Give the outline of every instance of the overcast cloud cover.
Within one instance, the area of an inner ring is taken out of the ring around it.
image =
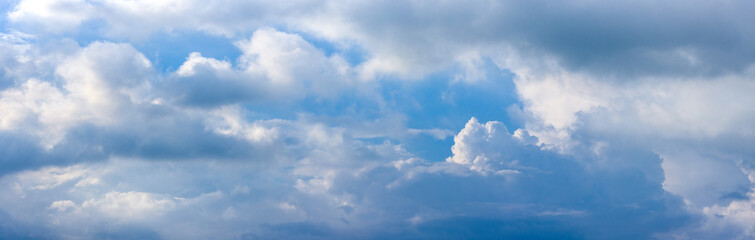
[[[2,0],[0,44],[0,239],[755,239],[755,27],[755,1],[386,1]]]

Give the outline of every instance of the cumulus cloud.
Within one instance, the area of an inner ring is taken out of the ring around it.
[[[338,55],[328,56],[298,35],[281,32],[268,28],[254,31],[250,39],[236,42],[242,53],[235,65],[227,61],[203,57],[200,52],[191,53],[186,60],[167,81],[164,87],[179,102],[191,105],[212,106],[242,102],[259,101],[268,99],[281,100],[292,100],[310,95],[321,98],[330,98],[351,85],[350,76],[350,66]]]
[[[214,133],[204,128],[205,118],[210,115],[206,113],[187,110],[161,104],[163,97],[153,86],[161,77],[155,71],[150,61],[128,44],[117,44],[105,42],[94,42],[85,47],[73,47],[73,51],[68,48],[46,54],[38,54],[39,48],[35,47],[12,57],[31,57],[45,62],[32,68],[47,69],[37,79],[24,74],[10,76],[16,85],[0,91],[0,108],[4,113],[0,119],[0,135],[5,143],[2,149],[8,158],[3,159],[6,171],[49,164],[57,165],[99,159],[111,155],[130,156],[173,157],[177,155],[188,156],[223,155],[236,151],[243,151],[241,142]],[[227,148],[239,148],[229,152]],[[28,61],[31,66],[36,61]]]
[[[175,161],[154,162],[129,159],[112,159],[108,161],[63,168],[55,167],[4,176],[0,183],[10,193],[2,198],[3,206],[2,211],[23,223],[48,222],[51,229],[79,236],[95,235],[84,226],[108,226],[100,231],[135,227],[168,238],[185,238],[261,236],[336,238],[366,237],[371,238],[409,236],[420,238],[438,238],[438,229],[451,227],[461,231],[475,230],[478,223],[497,227],[486,231],[468,233],[467,237],[526,236],[536,230],[550,236],[646,237],[650,234],[676,229],[679,223],[665,223],[672,219],[687,218],[678,198],[665,193],[658,182],[650,181],[635,169],[622,169],[608,173],[589,170],[574,159],[520,141],[506,132],[506,127],[498,122],[479,123],[473,118],[456,137],[455,158],[489,156],[486,167],[508,165],[511,171],[499,170],[494,174],[457,162],[428,162],[410,154],[400,146],[389,143],[371,144],[348,138],[342,131],[308,123],[277,123],[282,138],[302,138],[283,143],[275,162],[261,163],[250,161],[231,162]],[[638,189],[615,189],[614,182],[632,181],[645,186]],[[470,152],[460,146],[487,141],[485,146]],[[616,214],[631,214],[632,218],[609,218]],[[529,222],[524,228],[513,228],[518,222]],[[623,229],[624,224],[634,223],[632,230]],[[34,209],[29,217],[22,218],[30,209]],[[179,231],[188,227],[192,232]],[[214,228],[204,228],[209,222]]]
[[[696,78],[669,78],[665,77],[637,78],[629,82],[617,83],[600,79],[597,75],[570,72],[556,64],[548,63],[534,71],[527,63],[509,59],[500,59],[499,64],[510,68],[519,74],[515,80],[517,91],[530,118],[526,128],[530,134],[537,136],[542,147],[557,149],[563,152],[593,152],[600,155],[605,145],[634,145],[662,155],[666,189],[685,198],[690,205],[702,211],[704,207],[716,203],[733,201],[728,195],[744,195],[742,188],[749,184],[736,165],[738,161],[752,162],[752,153],[745,145],[752,142],[754,137],[751,123],[754,117],[750,106],[740,103],[752,101],[749,93],[753,88],[750,71],[718,77]]]
[[[382,2],[287,1],[278,3],[226,0],[209,4],[197,1],[21,0],[8,7],[0,40],[0,151],[0,185],[8,194],[1,197],[0,237],[87,238],[395,238],[483,237],[542,238],[747,238],[753,235],[752,222],[753,109],[755,34],[750,26],[752,3],[744,1],[601,2],[487,1],[425,3],[420,1]],[[235,45],[240,54],[225,57],[191,48],[168,69],[157,69],[147,46],[163,48],[154,36],[186,37],[185,33],[215,35]],[[469,91],[466,97],[478,95],[482,89],[511,97],[512,103],[489,99],[456,107],[459,91]]]
[[[3,90],[0,105],[5,114],[2,120],[2,129],[9,130],[35,131],[47,149],[61,141],[69,127],[81,122],[88,122],[96,124],[106,124],[116,121],[115,116],[124,109],[123,104],[144,101],[146,91],[149,87],[147,80],[151,66],[148,60],[129,46],[106,43],[94,43],[73,56],[65,59],[57,66],[55,73],[63,80],[63,89],[58,88],[49,83],[31,78],[20,87]],[[22,128],[21,124],[30,125]]]
[[[516,164],[517,159],[513,159],[510,156],[502,155],[507,153],[516,152],[502,148],[505,146],[516,146],[512,141],[516,141],[508,132],[505,126],[499,122],[489,122],[483,125],[479,123],[477,119],[472,118],[461,132],[454,138],[455,144],[452,148],[453,156],[446,159],[446,161],[467,166],[472,170],[484,174],[494,173],[495,174],[515,174],[521,172],[511,169],[504,169],[498,170],[500,166],[491,166],[491,163],[505,163],[509,160],[508,164]]]

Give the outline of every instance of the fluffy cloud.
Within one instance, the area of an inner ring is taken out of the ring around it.
[[[483,168],[469,168],[467,162],[427,162],[390,143],[370,144],[351,139],[341,131],[315,124],[276,122],[280,139],[296,138],[280,144],[275,162],[237,161],[172,161],[154,162],[131,159],[114,159],[104,162],[62,168],[54,167],[8,175],[0,181],[2,188],[10,193],[2,197],[3,205],[2,211],[23,224],[47,223],[53,235],[62,233],[74,236],[86,236],[102,234],[120,234],[120,229],[134,228],[166,238],[187,238],[260,236],[333,238],[410,236],[418,238],[439,238],[437,230],[444,228],[456,229],[451,236],[483,237],[500,236],[647,237],[651,234],[675,229],[679,223],[665,223],[670,220],[687,218],[678,199],[664,192],[659,182],[653,182],[635,169],[623,169],[610,172],[590,171],[572,158],[538,148],[510,135],[500,122],[481,124],[473,118],[458,135],[453,159],[487,157],[486,166],[507,166],[518,173],[490,174]],[[633,189],[614,189],[616,183],[627,181],[644,186]],[[487,141],[487,146],[470,151],[461,146]],[[493,227],[483,232],[467,232],[478,228],[477,223]],[[610,218],[617,214],[629,214],[630,218]],[[635,223],[631,230],[624,229],[624,224]],[[522,222],[528,222],[526,226],[511,228]],[[83,226],[98,226],[94,232]],[[541,235],[531,235],[536,229]],[[249,144],[263,144],[251,140]]]
[[[56,75],[62,79],[65,92],[47,82],[31,79],[18,88],[7,89],[1,93],[0,106],[6,114],[2,119],[2,130],[22,130],[35,129],[46,148],[51,148],[60,141],[70,127],[80,122],[89,122],[97,124],[106,124],[116,121],[115,116],[124,110],[123,104],[144,101],[145,92],[149,87],[147,80],[150,75],[151,66],[148,60],[129,46],[104,43],[94,43],[77,54],[62,61],[56,69]],[[22,128],[21,124],[31,125]]]
[[[730,195],[745,195],[750,184],[738,169],[737,162],[752,163],[752,152],[746,145],[755,139],[751,123],[755,120],[751,107],[743,103],[754,101],[748,92],[754,90],[751,71],[718,77],[696,78],[640,77],[628,82],[618,83],[602,80],[596,75],[570,72],[553,62],[541,65],[537,72],[525,61],[508,59],[499,60],[502,67],[507,67],[518,73],[515,82],[524,110],[530,117],[526,128],[533,135],[539,138],[541,146],[574,153],[590,151],[600,154],[609,145],[633,145],[663,155],[666,189],[685,198],[692,207],[702,211],[704,206],[731,201]]]
[[[329,98],[352,85],[350,81],[350,66],[338,55],[327,56],[298,35],[280,32],[273,29],[266,28],[255,31],[249,40],[240,41],[235,43],[243,53],[239,58],[236,66],[227,61],[203,57],[200,52],[191,53],[187,59],[169,79],[163,88],[170,92],[177,101],[190,105],[211,106],[241,102],[259,101],[269,99],[278,100],[294,100],[311,95],[320,98]]]
[[[518,159],[513,158],[509,155],[504,155],[518,152],[518,151],[503,148],[506,146],[516,146],[514,138],[509,133],[505,126],[499,122],[489,122],[483,125],[479,123],[477,119],[472,118],[461,132],[454,138],[455,144],[452,148],[453,156],[448,158],[446,161],[458,164],[469,166],[470,170],[476,171],[484,175],[491,173],[498,174],[516,174],[521,172],[511,169],[501,169],[497,166],[491,166],[491,163],[509,164],[509,166],[516,165]]]
[[[230,0],[209,4],[196,1],[57,1],[23,0],[10,7],[0,40],[0,143],[2,188],[11,193],[2,197],[0,237],[95,238],[389,238],[399,236],[419,238],[508,236],[514,238],[745,238],[752,237],[752,167],[754,66],[751,2],[725,2],[557,2],[486,1],[425,3],[420,1],[394,2],[242,2]],[[240,55],[223,57],[191,48],[175,68],[155,69],[150,52],[143,50],[160,34],[181,39],[186,33],[218,35],[236,46]],[[488,99],[470,104],[454,94],[467,90],[466,98],[480,94],[480,88],[513,98],[513,105]],[[472,115],[497,121],[482,123],[472,117],[452,140],[445,140]],[[419,152],[438,151],[430,158],[419,157]],[[521,128],[510,133],[505,124]],[[421,141],[423,133],[435,137]]]
[[[44,54],[39,53],[42,49],[36,46],[9,57],[19,59],[27,57],[33,59],[18,64],[33,69],[47,69],[30,76],[22,72],[8,75],[11,81],[19,83],[0,92],[0,108],[4,113],[0,119],[0,138],[5,143],[2,150],[8,158],[4,158],[5,171],[13,171],[19,168],[36,167],[46,164],[62,164],[99,159],[108,155],[166,157],[177,154],[185,156],[198,154],[198,156],[230,153],[219,149],[240,147],[235,140],[216,135],[204,129],[203,123],[207,114],[188,111],[160,104],[161,99],[153,85],[160,77],[146,58],[128,44],[117,44],[105,42],[95,42],[83,48],[74,46]],[[191,144],[190,151],[181,150]],[[202,142],[201,138],[215,143]]]
[[[8,14],[8,18],[14,21],[31,22],[42,26],[44,30],[54,32],[64,31],[77,26],[83,22],[89,19],[91,15],[95,12],[95,7],[87,1],[78,0],[62,1],[37,0],[29,1],[19,2],[14,11]],[[36,19],[45,20],[43,21],[37,21]]]

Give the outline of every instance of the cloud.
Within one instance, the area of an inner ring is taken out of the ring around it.
[[[509,236],[513,238],[747,238],[752,236],[752,179],[748,170],[753,163],[753,58],[752,4],[746,1],[712,2],[553,2],[487,1],[426,3],[422,2],[361,2],[303,1],[272,3],[227,0],[209,4],[197,1],[56,1],[22,0],[9,9],[0,42],[0,156],[3,195],[0,216],[0,236],[119,238],[304,238],[416,238]],[[175,70],[156,70],[147,52],[154,36],[185,37],[184,33],[217,35],[238,47],[240,56],[225,57],[191,49]],[[514,100],[504,103],[498,98],[474,102],[485,106],[485,111],[462,100],[480,95],[483,89]],[[417,154],[448,149],[427,160]],[[424,141],[419,134],[435,137]]]
[[[452,147],[453,156],[445,161],[468,166],[470,170],[476,171],[484,175],[492,173],[495,174],[516,174],[521,172],[511,169],[505,169],[506,167],[491,166],[491,163],[508,164],[502,160],[512,160],[508,163],[515,166],[517,159],[513,159],[509,156],[505,156],[506,153],[514,152],[501,147],[515,145],[512,141],[516,141],[508,132],[505,126],[499,122],[489,122],[483,125],[479,123],[477,119],[472,118],[462,130],[454,139],[455,143]],[[498,162],[494,159],[500,159]]]
[[[105,158],[110,155],[164,158],[193,156],[198,157],[218,154],[223,155],[238,151],[245,152],[243,143],[206,131],[204,124],[207,113],[194,112],[161,104],[160,90],[155,89],[154,85],[160,77],[154,70],[150,61],[128,44],[117,44],[105,42],[95,42],[83,48],[65,49],[44,54],[37,52],[43,50],[35,46],[18,54],[14,58],[29,57],[44,62],[32,68],[45,69],[40,79],[21,73],[11,79],[19,84],[0,91],[0,108],[4,113],[0,119],[0,135],[8,144],[3,144],[2,151],[7,153],[3,161],[8,171],[51,164],[58,165]],[[25,65],[35,65],[35,61],[26,61]]]
[[[337,56],[328,57],[297,35],[267,29],[256,32],[250,40],[243,42],[249,49],[236,65],[192,53],[182,67],[164,77],[157,73],[148,59],[130,45],[105,42],[94,42],[84,47],[75,46],[42,54],[40,46],[30,45],[27,51],[17,52],[15,58],[28,57],[45,60],[45,65],[33,66],[49,74],[39,75],[40,79],[21,74],[12,78],[19,83],[0,92],[0,107],[5,113],[0,119],[0,134],[8,143],[2,149],[9,157],[4,160],[8,171],[40,167],[47,164],[62,165],[86,161],[96,161],[115,156],[155,159],[198,158],[217,157],[235,159],[247,158],[248,154],[255,153],[263,160],[269,152],[266,148],[291,139],[279,139],[276,125],[289,122],[275,119],[250,123],[243,116],[249,113],[235,103],[254,102],[255,92],[274,105],[297,98],[304,99],[307,92],[318,98],[333,98],[334,94],[349,87]],[[267,48],[280,43],[287,43],[271,52]],[[237,98],[231,94],[232,90],[244,95]]]
[[[166,1],[158,3],[147,1],[71,1],[63,2],[20,1],[9,15],[11,22],[16,25],[58,23],[57,27],[47,26],[43,31],[60,32],[86,26],[87,21],[103,21],[105,25],[95,30],[105,34],[142,38],[158,31],[196,30],[231,36],[250,32],[265,26],[282,25],[346,45],[359,44],[370,56],[361,66],[363,76],[367,78],[384,74],[396,74],[414,79],[458,62],[463,63],[475,55],[491,57],[486,53],[501,47],[515,47],[532,56],[552,55],[570,71],[590,72],[604,77],[629,80],[635,76],[660,75],[682,76],[717,75],[746,70],[753,62],[752,53],[754,49],[747,44],[755,35],[747,27],[751,16],[744,10],[751,4],[745,1],[733,1],[722,4],[699,1],[689,5],[684,2],[660,3],[650,1],[598,3],[567,2],[555,3],[504,1],[475,1],[463,4],[450,2],[428,6],[418,2],[388,3],[352,2],[348,3],[300,1],[284,3],[225,1],[210,6],[194,1]],[[132,23],[143,27],[133,29]]]
[[[82,0],[54,1],[42,0],[27,1],[19,2],[13,11],[8,14],[8,18],[13,21],[24,22],[31,22],[35,25],[41,25],[44,30],[58,33],[76,27],[83,22],[89,19],[95,12],[95,6],[86,1]]]
[[[92,226],[103,231],[116,232],[135,227],[165,238],[185,238],[263,236],[334,238],[411,236],[417,238],[435,238],[445,228],[450,235],[482,238],[493,236],[614,237],[639,238],[673,230],[689,219],[680,200],[662,189],[659,181],[636,168],[606,169],[593,165],[586,166],[574,159],[518,140],[499,122],[479,123],[475,118],[455,137],[454,158],[487,156],[485,168],[469,168],[472,164],[452,162],[428,162],[413,156],[400,146],[386,142],[373,144],[350,138],[343,131],[313,123],[274,121],[263,123],[274,125],[278,132],[273,149],[275,161],[152,161],[112,158],[105,162],[84,163],[69,167],[53,167],[7,175],[0,180],[0,186],[9,193],[2,198],[3,210],[21,224],[47,223],[52,237],[62,234],[89,236],[99,231],[88,231],[81,226]],[[489,174],[491,170],[515,169],[506,174]],[[260,143],[246,137],[243,131],[231,131],[253,143]],[[463,145],[486,142],[473,150]],[[660,168],[658,156],[646,156],[652,161]],[[239,129],[255,129],[254,125],[241,125]],[[631,223],[635,225],[630,231],[622,227]],[[544,230],[540,235],[532,235],[537,230]],[[614,218],[618,213],[626,218]]]
[[[27,128],[35,129],[33,121],[38,121],[38,124],[42,126],[36,134],[45,139],[43,141],[47,148],[51,147],[61,139],[68,121],[72,121],[74,117],[69,115],[72,106],[58,89],[52,86],[48,83],[32,79],[24,84],[20,89],[10,89],[2,92],[2,97],[0,101],[0,108],[6,113],[2,118],[1,130],[10,130],[21,128],[21,125],[32,125]]]
[[[2,119],[2,130],[32,129],[41,138],[44,146],[49,149],[60,142],[68,129],[81,122],[88,122],[96,124],[108,124],[117,120],[112,117],[124,109],[123,104],[144,101],[144,92],[150,87],[146,79],[150,76],[151,66],[148,60],[129,46],[106,43],[94,43],[86,48],[81,49],[79,53],[60,62],[55,71],[56,75],[62,78],[65,92],[49,83],[31,78],[20,87],[7,89],[1,93],[0,106],[6,114]],[[24,128],[20,124],[28,124]]]
[[[746,189],[747,192],[738,196],[724,204],[713,204],[706,207],[702,207],[701,211],[706,217],[703,221],[697,224],[683,228],[667,234],[668,237],[681,238],[704,238],[709,239],[723,237],[733,239],[745,239],[753,236],[753,229],[751,224],[753,220],[753,189]],[[747,175],[750,183],[754,183],[754,179],[751,168],[740,165],[740,170]]]
[[[120,219],[129,219],[134,218],[138,219],[148,214],[151,216],[158,215],[162,212],[173,207],[174,203],[173,199],[165,198],[148,193],[130,191],[132,192],[107,192],[102,199],[91,199],[83,202],[81,207],[85,209],[94,209],[104,215]],[[60,202],[52,202],[54,204]]]
[[[339,55],[328,56],[298,35],[281,32],[268,28],[256,30],[250,39],[236,42],[242,53],[235,66],[227,61],[203,57],[200,52],[191,53],[187,59],[161,87],[180,103],[207,107],[244,102],[262,101],[271,99],[276,101],[301,99],[310,95],[320,98],[331,98],[352,85],[349,79],[350,67]]]
[[[619,84],[599,79],[596,75],[573,73],[556,64],[534,71],[525,63],[501,59],[502,64],[519,73],[516,80],[517,90],[524,105],[523,109],[530,117],[526,129],[540,140],[541,146],[567,152],[592,151],[599,154],[607,144],[632,145],[663,155],[666,189],[683,197],[698,208],[722,201],[732,201],[722,196],[742,192],[741,188],[747,186],[746,177],[737,170],[736,161],[752,162],[752,152],[742,144],[754,141],[751,122],[755,116],[750,107],[739,103],[749,101],[748,89],[753,89],[750,72],[711,78],[667,78],[663,77],[641,78]],[[688,171],[703,171],[695,176],[687,175]]]

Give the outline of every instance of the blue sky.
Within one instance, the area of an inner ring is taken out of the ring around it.
[[[0,45],[0,192],[0,239],[752,239],[755,235],[755,62],[754,4],[747,1],[440,1],[220,1],[20,0],[2,2]]]

